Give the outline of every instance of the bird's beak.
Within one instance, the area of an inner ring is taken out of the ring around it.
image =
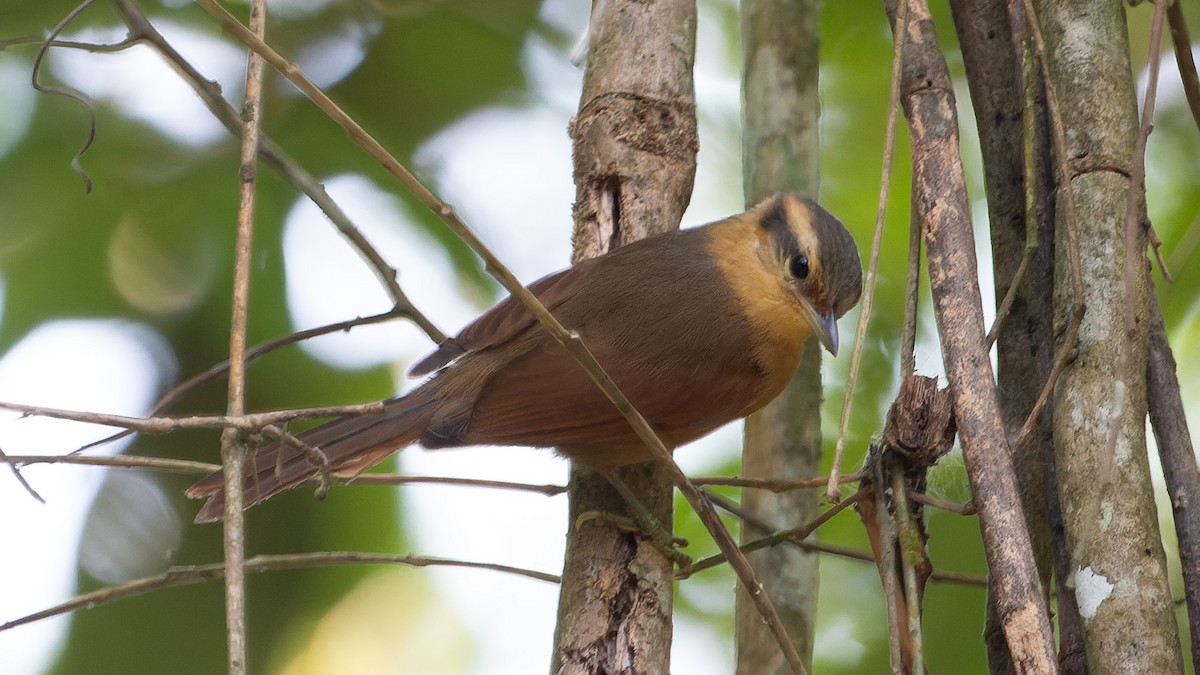
[[[839,338],[837,324],[837,317],[832,309],[825,313],[821,313],[806,303],[802,303],[809,322],[821,343],[833,356],[837,357],[839,346]]]

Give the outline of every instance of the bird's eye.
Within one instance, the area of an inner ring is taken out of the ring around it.
[[[791,257],[789,263],[789,269],[793,277],[797,279],[805,279],[809,273],[809,262],[807,256],[801,252]]]

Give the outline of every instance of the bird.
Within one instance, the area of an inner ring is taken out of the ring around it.
[[[834,357],[839,347],[837,320],[859,302],[863,272],[856,243],[842,222],[812,200],[788,191],[769,197],[743,213],[694,228],[678,230],[638,240],[535,281],[527,287],[566,328],[576,333],[624,394],[672,450],[762,408],[783,390],[798,366],[806,339],[813,333]],[[340,417],[298,435],[299,441],[323,453],[334,476],[354,477],[400,449],[418,443],[427,450],[472,445],[509,445],[552,448],[579,467],[602,470],[653,459],[651,452],[575,359],[510,295],[410,368],[410,377],[431,376],[410,392],[384,402],[382,412]],[[243,482],[246,509],[323,472],[310,454],[281,441],[259,448],[246,466]],[[188,488],[187,497],[208,500],[196,517],[197,523],[221,520],[224,508],[223,474],[220,470]]]

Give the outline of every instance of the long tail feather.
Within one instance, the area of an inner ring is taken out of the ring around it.
[[[373,466],[394,452],[418,440],[429,424],[432,400],[428,397],[410,396],[386,401],[383,413],[342,417],[298,435],[299,440],[325,454],[332,471],[341,476],[354,476]],[[281,442],[275,442],[256,451],[247,464],[243,482],[245,508],[250,508],[274,495],[303,483],[320,472],[319,464],[299,449]],[[223,470],[208,476],[187,489],[186,496],[194,499],[209,498],[194,520],[199,523],[217,521],[223,518],[225,498]]]

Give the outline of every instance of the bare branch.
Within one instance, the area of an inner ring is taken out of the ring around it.
[[[903,49],[907,32],[907,4],[902,2],[893,27],[893,59],[889,95],[889,104],[885,135],[881,182],[877,205],[876,218],[870,260],[867,271],[851,364],[847,380],[833,462],[826,491],[826,498],[836,502],[842,496],[837,488],[848,429],[854,391],[861,362],[861,357],[867,325],[872,311],[878,262],[894,158],[897,121],[898,117]]]
[[[426,333],[434,343],[441,343],[447,336],[412,304],[399,286],[397,273],[362,234],[345,213],[330,197],[321,183],[264,133],[261,138],[259,151],[262,159],[291,184],[307,196],[323,212],[374,272],[395,306],[386,316],[403,316],[412,321]],[[133,0],[116,0],[116,8],[130,30],[130,38],[145,42],[154,48],[195,92],[216,118],[233,135],[240,136],[242,123],[238,113],[223,97],[218,86],[203,77],[195,67],[178,53],[152,25]]]
[[[89,128],[87,136],[81,148],[72,159],[71,167],[85,183],[85,193],[91,193],[92,181],[80,164],[81,157],[91,146],[95,138],[97,125],[95,104],[89,97],[78,90],[44,85],[39,82],[41,67],[46,54],[57,36],[76,18],[94,2],[94,0],[84,0],[63,18],[51,31],[42,43],[36,55],[32,69],[31,82],[34,89],[43,93],[61,96],[80,102],[89,112]]]
[[[256,556],[244,560],[244,572],[251,573],[352,565],[400,565],[412,567],[455,567],[496,571],[551,583],[559,583],[559,576],[506,565],[419,556],[360,552],[331,552],[322,552]],[[225,565],[221,563],[172,567],[163,573],[101,588],[75,597],[58,605],[0,625],[0,632],[81,609],[88,609],[104,604],[158,590],[220,579],[225,576]]]
[[[902,6],[909,3],[910,21],[903,79],[903,101],[912,138],[914,192],[928,253],[930,281],[946,373],[954,400],[955,417],[972,488],[979,511],[985,549],[995,582],[997,609],[1005,619],[1004,632],[1019,672],[1053,672],[1056,664],[1053,635],[1024,518],[1011,459],[997,405],[994,378],[987,354],[969,205],[961,160],[952,81],[938,44],[927,5],[921,0],[888,0],[889,17],[897,16]]]
[[[220,465],[211,463],[167,458],[129,455],[95,456],[74,454],[70,455],[10,455],[0,457],[5,462],[15,467],[36,464],[66,464],[115,468],[147,469],[171,473],[191,475],[206,475],[222,469]],[[566,493],[567,487],[553,484],[540,485],[503,481],[437,476],[419,476],[389,473],[366,473],[340,481],[345,485],[393,485],[426,484],[489,488],[531,492],[550,497]]]
[[[923,641],[921,628],[923,585],[917,578],[917,567],[919,563],[928,563],[927,559],[921,559],[924,552],[924,544],[908,502],[909,491],[902,468],[898,462],[892,461],[889,466],[892,482],[892,492],[894,503],[894,516],[897,526],[896,536],[899,546],[901,575],[904,589],[907,633],[905,637],[911,659],[907,672],[916,673],[924,672]],[[917,543],[921,544],[920,549],[916,548]]]
[[[790,529],[776,531],[764,537],[743,544],[740,548],[744,554],[786,542],[799,544],[834,516],[858,502],[862,496],[862,491],[857,491],[827,510],[810,523]],[[697,572],[717,566],[726,562],[727,558],[722,554],[717,554],[698,561],[678,576],[682,578],[690,577]],[[722,502],[721,507],[740,517],[748,518],[749,514],[745,510]],[[715,495],[708,493],[709,498],[715,500]]]
[[[39,416],[128,429],[143,433],[160,434],[182,429],[217,429],[231,428],[243,431],[255,431],[271,425],[302,419],[320,418],[354,414],[370,414],[383,412],[383,407],[380,402],[345,406],[329,406],[238,415],[171,417],[152,417],[142,418],[110,414],[76,411],[6,402],[0,402],[0,409],[14,410],[28,416]]]
[[[1158,301],[1150,284],[1147,374],[1148,410],[1162,465],[1177,537],[1190,634],[1200,636],[1200,500],[1200,475],[1182,400],[1176,362],[1167,338],[1165,323]],[[1194,668],[1200,667],[1200,639],[1192,639],[1191,656]]]
[[[783,542],[803,549],[807,551],[826,554],[861,562],[875,564],[875,557],[870,553],[852,548],[818,541],[797,541],[797,537],[790,537]],[[709,493],[709,496],[718,507],[732,514],[748,525],[764,532],[772,531],[770,525],[762,522],[747,513],[731,500],[717,494]],[[948,571],[935,570],[931,571],[930,580],[934,581],[979,588],[986,588],[987,583],[985,579],[971,575]],[[861,501],[861,496],[856,493],[842,501]]]
[[[1167,10],[1176,58],[1186,99],[1196,125],[1200,130],[1200,80],[1192,54],[1192,44],[1180,1],[1166,2],[1168,6]]]
[[[401,307],[397,306],[386,312],[300,331],[262,343],[246,351],[246,361],[247,365],[270,352],[281,347],[322,335],[349,330],[357,326],[368,325],[387,321],[407,315]],[[228,372],[229,363],[227,359],[177,385],[161,397],[149,411],[148,416],[154,417],[179,401],[187,392]],[[136,431],[128,429],[121,432],[87,444],[73,451],[77,453],[119,440]],[[347,414],[343,412],[331,414]]]
[[[34,464],[65,464],[114,468],[148,469],[170,473],[190,475],[206,475],[221,469],[219,464],[169,458],[128,455],[102,456],[78,455],[8,455],[3,460],[17,467]]]
[[[0,462],[7,464],[16,479],[29,495],[39,502],[44,504],[45,500],[31,485],[22,474],[17,463],[14,461],[0,449]]]
[[[824,476],[805,480],[770,479],[761,478],[711,476],[713,477],[691,477],[692,484],[699,486],[727,486],[765,490],[773,492],[785,492],[795,490],[825,487],[830,480]],[[862,472],[855,473],[839,477],[838,484],[854,483],[861,479]]]
[[[228,414],[236,417],[245,414],[246,389],[246,338],[249,315],[249,294],[259,145],[262,122],[262,93],[264,65],[261,55],[251,51],[247,59],[245,94],[242,115],[244,121],[238,174],[240,181],[229,349]],[[251,449],[247,435],[233,428],[224,428],[221,439],[221,454],[224,473],[224,499],[223,546],[225,566],[225,603],[229,674],[245,675],[247,668],[245,573],[245,523],[243,485],[244,462]],[[255,0],[251,5],[249,21],[250,31],[260,39],[265,36],[266,0]]]

